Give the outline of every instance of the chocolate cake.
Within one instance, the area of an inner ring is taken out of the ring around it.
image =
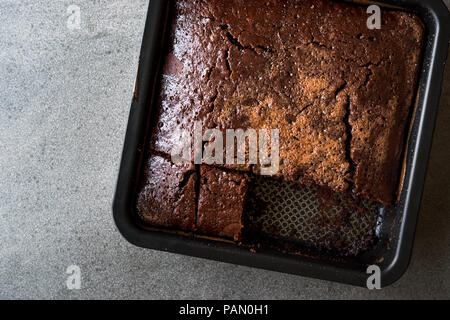
[[[137,207],[139,215],[143,221],[150,225],[154,226],[172,228],[187,231],[193,231],[195,228],[196,212],[196,198],[195,185],[197,178],[194,166],[184,164],[176,165],[167,160],[163,157],[150,154],[145,164],[142,181],[137,200]]]
[[[228,172],[208,166],[202,166],[200,170],[200,188],[198,208],[197,231],[201,233],[232,239],[236,241],[241,240],[241,233],[243,226],[243,216],[245,203],[249,185],[248,175],[232,172]]]
[[[419,67],[424,27],[414,14],[393,10],[382,10],[382,30],[369,30],[367,26],[367,7],[329,0],[293,1],[269,0],[264,2],[239,0],[222,1],[178,0],[173,2],[172,18],[156,116],[157,122],[152,133],[150,148],[168,154],[182,141],[177,135],[182,128],[193,135],[194,121],[202,121],[204,129],[278,129],[280,133],[280,169],[277,176],[282,179],[327,187],[340,192],[351,191],[366,198],[386,204],[393,203],[399,180],[400,161],[404,146],[407,122],[411,110]],[[257,175],[261,169],[257,166],[235,166],[235,170],[253,170]]]
[[[197,231],[201,234],[226,238],[238,241],[241,237],[241,231],[243,227],[242,218],[250,179],[247,175],[236,172],[227,172],[213,167],[201,166],[200,173],[196,171],[194,166],[184,164],[178,165],[173,164],[170,160],[158,155],[149,155],[137,200],[137,210],[139,215],[145,223],[154,226],[171,228],[186,231]],[[196,193],[197,180],[200,179],[198,195]],[[196,203],[198,197],[198,210]]]

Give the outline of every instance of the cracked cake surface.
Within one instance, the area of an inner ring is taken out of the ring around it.
[[[243,226],[242,217],[250,180],[248,175],[237,172],[229,172],[216,168],[202,165],[198,171],[193,165],[181,164],[174,164],[167,156],[150,153],[147,157],[146,164],[138,194],[136,204],[137,211],[141,219],[146,223],[153,226],[182,230],[187,232],[196,231],[201,234],[231,239],[236,241],[240,240]]]
[[[280,133],[280,169],[277,175],[282,179],[327,187],[340,192],[351,191],[366,198],[388,204],[393,203],[399,180],[401,158],[405,143],[406,127],[414,96],[423,39],[424,27],[415,15],[400,11],[382,10],[382,30],[368,30],[366,7],[327,0],[297,1],[269,0],[261,1],[173,0],[172,20],[156,113],[157,122],[152,133],[150,148],[169,154],[177,144],[183,143],[176,134],[181,128],[193,134],[194,121],[202,120],[204,129],[278,129]],[[235,169],[260,171],[258,165]]]
[[[200,188],[199,195],[197,223],[196,227],[198,232],[228,238],[237,241],[241,239],[241,234],[243,227],[243,216],[246,198],[249,187],[249,178],[246,174],[242,174],[237,172],[228,172],[215,168],[207,166],[201,166],[200,173]]]
[[[196,193],[195,186],[197,178],[194,166],[185,164],[175,165],[170,161],[158,155],[149,154],[145,165],[141,185],[139,190],[136,204],[139,215],[143,221],[150,225],[161,227],[174,228],[185,231],[193,231],[195,228],[196,214]]]

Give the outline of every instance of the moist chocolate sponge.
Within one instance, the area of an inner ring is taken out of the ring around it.
[[[392,10],[381,10],[382,25],[380,30],[369,30],[367,26],[367,7],[327,0],[295,1],[272,0],[262,1],[230,0],[173,0],[172,20],[157,108],[156,121],[152,135],[151,148],[168,154],[181,140],[176,134],[180,128],[193,133],[194,121],[202,120],[204,129],[278,129],[280,133],[280,169],[277,176],[282,179],[327,187],[340,192],[351,190],[358,195],[387,204],[392,203],[398,186],[402,153],[404,148],[407,122],[412,106],[419,68],[424,29],[420,20],[413,14]],[[259,173],[259,166],[255,166],[252,171]]]
[[[193,231],[195,228],[196,212],[196,202],[195,185],[197,177],[193,166],[183,164],[176,165],[162,157],[157,155],[149,155],[145,165],[142,181],[137,200],[137,208],[139,215],[143,221],[152,226],[165,227],[177,229],[185,231]]]
[[[249,179],[247,175],[234,172],[226,172],[222,170],[206,166],[202,166],[200,172],[200,188],[198,210],[197,231],[201,233],[228,238],[238,241],[241,237],[241,232],[244,226],[242,221],[247,193],[249,188]]]

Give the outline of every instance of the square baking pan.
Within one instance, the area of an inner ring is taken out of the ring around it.
[[[146,144],[146,137],[151,125],[152,107],[157,96],[166,31],[170,12],[169,0],[150,0],[139,63],[136,85],[131,107],[121,164],[113,206],[113,215],[118,229],[127,240],[136,246],[282,272],[366,287],[367,276],[367,266],[375,264],[381,268],[381,281],[383,287],[390,285],[400,278],[407,269],[411,256],[417,220],[432,140],[449,40],[450,18],[448,10],[440,0],[350,1],[359,4],[375,4],[416,13],[421,19],[426,28],[422,67],[420,72],[415,107],[415,111],[411,116],[410,131],[406,147],[399,200],[395,206],[384,207],[380,205],[376,207],[377,215],[373,226],[377,239],[376,243],[369,249],[355,257],[335,256],[329,252],[315,251],[308,249],[298,251],[294,254],[264,245],[256,251],[246,246],[239,246],[234,243],[172,232],[143,225],[136,213],[135,201]],[[264,185],[259,192],[265,193]],[[290,188],[277,184],[281,188]],[[292,197],[298,197],[294,191]]]

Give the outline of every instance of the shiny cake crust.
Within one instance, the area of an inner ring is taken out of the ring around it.
[[[192,231],[195,229],[196,213],[196,193],[195,186],[197,177],[194,166],[185,164],[177,165],[161,156],[149,154],[144,169],[143,176],[137,199],[137,207],[138,213],[142,220],[148,224],[153,226],[173,228],[185,231]]]
[[[176,135],[178,128],[192,133],[194,121],[201,120],[205,129],[217,128],[222,129],[280,129],[280,178],[306,184],[317,184],[340,192],[351,190],[358,195],[387,204],[393,203],[398,183],[407,122],[413,100],[419,66],[424,27],[415,15],[398,11],[382,10],[382,30],[368,30],[366,7],[326,0],[300,1],[269,0],[264,2],[237,0],[224,1],[212,0],[206,1],[174,0],[173,16],[157,111],[157,124],[152,134],[151,148],[168,154],[180,140]],[[258,174],[258,165],[251,170]]]

